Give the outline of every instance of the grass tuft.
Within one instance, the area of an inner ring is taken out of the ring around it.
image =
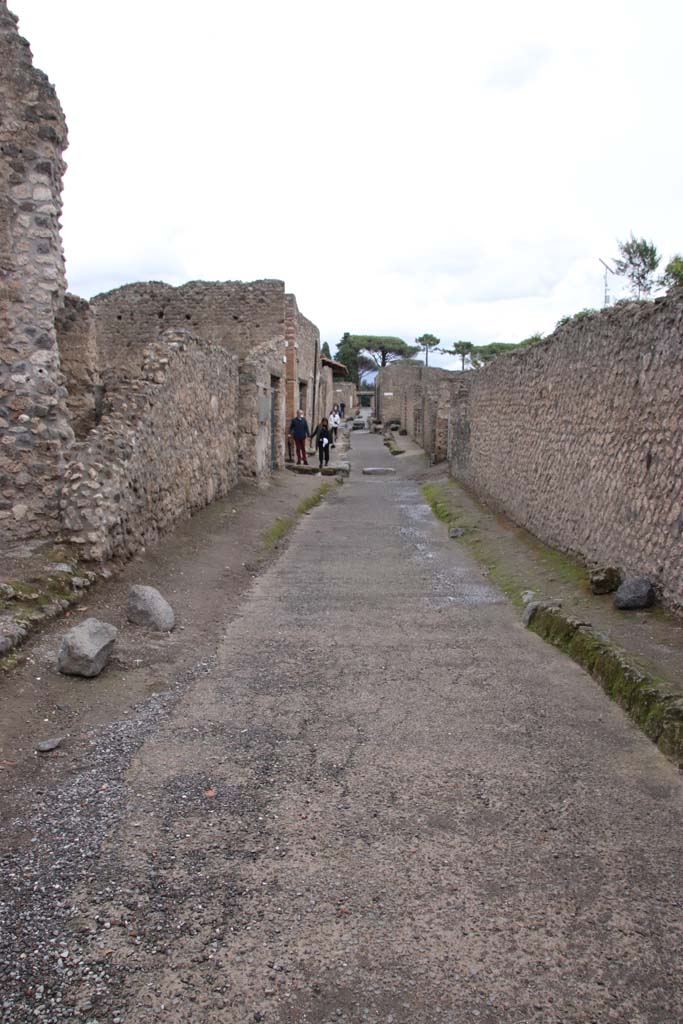
[[[297,518],[305,514],[320,504],[324,497],[336,486],[332,483],[324,483],[315,492],[302,500],[297,507],[294,515],[279,517],[264,535],[263,544],[269,551],[276,547],[282,539],[292,531],[297,522]]]

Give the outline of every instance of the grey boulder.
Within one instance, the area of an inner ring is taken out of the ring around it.
[[[655,591],[649,580],[645,578],[626,579],[619,587],[614,596],[614,604],[617,609],[627,610],[651,607],[655,601]]]
[[[109,659],[118,631],[113,625],[93,618],[89,618],[69,631],[64,637],[58,656],[57,668],[62,674],[77,675],[89,678],[99,675]]]
[[[61,744],[64,738],[60,737],[56,737],[41,741],[36,744],[35,750],[39,753],[47,753],[57,749]]]
[[[175,620],[173,609],[156,588],[142,585],[134,585],[129,589],[128,606],[128,621],[158,631],[169,631],[174,628]]]
[[[390,475],[395,474],[396,470],[392,468],[382,467],[367,467],[362,470],[362,475]]]

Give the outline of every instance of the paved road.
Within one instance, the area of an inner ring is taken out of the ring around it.
[[[69,893],[76,939],[63,939],[76,966],[63,988],[63,1002],[82,1006],[81,1020],[104,1022],[380,1022],[399,1024],[589,1024],[674,1024],[683,1022],[680,982],[683,947],[682,777],[577,667],[520,626],[516,614],[433,517],[413,480],[360,476],[361,465],[399,466],[374,435],[353,436],[353,480],[303,521],[285,554],[257,581],[238,617],[227,626],[216,657],[167,717],[155,720],[118,789],[109,838],[94,854],[89,878]]]

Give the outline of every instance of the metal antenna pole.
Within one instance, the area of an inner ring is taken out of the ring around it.
[[[605,269],[604,276],[604,299],[603,306],[606,307],[610,304],[610,299],[608,283],[608,273],[617,276],[615,271],[601,258],[598,259]]]

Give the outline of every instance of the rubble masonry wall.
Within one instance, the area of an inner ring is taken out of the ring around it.
[[[64,375],[67,392],[66,403],[74,433],[78,439],[83,439],[89,430],[96,425],[98,414],[98,396],[101,385],[100,363],[93,317],[88,301],[67,293],[64,300],[64,305],[57,313],[55,322],[61,368]]]
[[[629,302],[570,322],[541,343],[519,353],[502,356],[483,369],[467,373],[468,387],[453,399],[450,440],[452,473],[492,505],[551,545],[592,562],[613,564],[628,573],[649,576],[668,605],[683,609],[683,290],[679,289],[653,302]]]
[[[67,137],[65,120],[56,94],[45,75],[33,67],[30,47],[17,31],[17,19],[9,12],[5,0],[0,0],[0,491],[0,543],[49,535],[59,526],[58,506],[64,447],[72,440],[57,346],[54,320],[65,290],[65,276],[59,226],[61,207],[61,183],[65,166],[62,156]]]
[[[126,558],[155,541],[181,519],[227,493],[237,482],[239,471],[237,425],[239,376],[237,356],[184,331],[170,331],[143,351],[140,377],[110,389],[102,421],[84,440],[71,446],[61,502],[66,539],[78,545],[85,559]]]

